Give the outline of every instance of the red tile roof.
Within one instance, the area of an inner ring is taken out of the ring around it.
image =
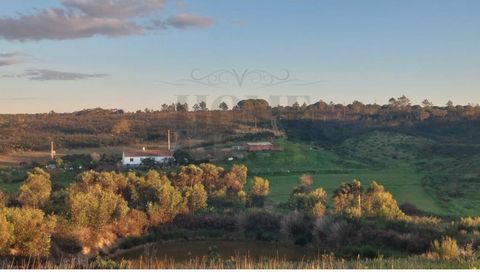
[[[151,156],[160,157],[172,157],[173,155],[173,151],[171,151],[165,148],[166,149],[149,150],[141,151],[143,150],[137,151],[125,151],[124,154],[125,157],[153,157]]]

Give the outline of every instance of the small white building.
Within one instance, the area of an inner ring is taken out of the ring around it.
[[[124,151],[122,158],[122,164],[125,166],[138,166],[142,164],[144,160],[149,159],[153,160],[159,164],[166,163],[170,162],[174,160],[173,151],[166,149],[148,150],[144,149],[140,151]]]

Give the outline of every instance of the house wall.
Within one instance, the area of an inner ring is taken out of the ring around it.
[[[152,157],[123,157],[122,161],[123,165],[140,165],[144,159],[153,159],[158,163],[163,163],[168,162],[168,161],[173,159],[173,157],[154,156]]]

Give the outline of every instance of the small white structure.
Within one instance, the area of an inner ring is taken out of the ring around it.
[[[173,151],[168,149],[146,150],[145,151],[145,147],[142,151],[124,151],[122,158],[122,164],[125,166],[138,166],[142,164],[144,160],[149,159],[153,160],[157,163],[161,164],[170,162],[174,160]]]

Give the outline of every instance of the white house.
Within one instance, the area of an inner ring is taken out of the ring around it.
[[[124,151],[122,158],[122,164],[125,166],[140,166],[145,159],[151,159],[158,163],[167,163],[174,160],[173,151],[168,149],[146,150],[144,149],[140,151]]]

